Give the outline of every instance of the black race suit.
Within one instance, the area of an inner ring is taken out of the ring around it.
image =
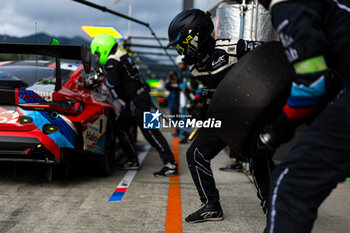
[[[310,232],[317,215],[317,209],[339,182],[343,182],[350,174],[350,94],[349,90],[350,76],[350,0],[302,0],[295,1],[291,0],[278,3],[272,6],[271,12],[273,23],[279,34],[289,61],[294,64],[300,61],[322,55],[325,57],[328,68],[337,76],[343,78],[345,90],[324,110],[318,115],[281,164],[277,167],[273,173],[270,189],[270,195],[269,222],[267,232],[281,232],[285,233],[292,232]],[[262,1],[267,7],[270,1]],[[296,82],[300,82],[300,77],[296,76]]]
[[[109,88],[113,88],[121,99],[130,105],[134,105],[134,109],[131,109],[131,113],[145,138],[159,153],[164,164],[169,163],[174,163],[174,157],[166,140],[158,129],[143,129],[143,111],[151,111],[151,98],[149,94],[149,90],[147,86],[141,82],[136,65],[126,52],[120,49],[117,50],[117,51],[111,54],[108,58],[105,68],[107,75],[105,83]]]
[[[206,119],[206,112],[208,108],[208,103],[216,88],[225,75],[229,70],[237,61],[242,56],[260,44],[261,43],[241,40],[216,40],[215,46],[202,61],[191,66],[191,74],[202,82],[204,87],[202,93],[203,104],[200,115],[200,119]],[[204,203],[214,203],[219,201],[219,193],[216,187],[215,182],[211,168],[211,161],[226,145],[219,137],[215,135],[211,129],[200,129],[196,137],[187,151],[187,160],[190,171],[201,200]],[[253,174],[255,179],[258,190],[258,195],[262,202],[263,209],[265,210],[266,198],[268,198],[268,189],[270,174],[273,164],[270,156],[266,157],[262,156],[257,160],[252,163]]]

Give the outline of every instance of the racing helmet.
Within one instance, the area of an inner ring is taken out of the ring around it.
[[[93,39],[90,46],[91,50],[91,53],[98,56],[98,60],[101,65],[105,65],[107,61],[107,59],[110,53],[113,48],[114,47],[118,46],[118,44],[116,40],[112,35],[105,33],[97,36]]]
[[[172,20],[169,26],[168,32],[169,40],[168,47],[172,46],[176,49],[179,55],[184,55],[186,60],[192,59],[190,60],[196,59],[198,55],[205,46],[203,46],[205,43],[211,36],[214,26],[209,12],[205,12],[201,10],[191,8],[193,9],[188,9],[181,12]]]

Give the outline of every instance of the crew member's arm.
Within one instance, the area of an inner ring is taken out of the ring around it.
[[[117,93],[118,94],[122,85],[122,77],[121,75],[123,71],[123,67],[121,63],[113,59],[109,59],[106,64],[105,67],[106,73],[106,77],[104,82],[106,86],[110,89],[114,89]]]
[[[239,40],[237,44],[237,59],[239,59],[249,52],[262,44],[264,42],[255,41],[251,41],[240,39]]]
[[[119,93],[120,95],[123,80],[122,79],[122,72],[124,72],[123,67],[121,63],[113,59],[109,59],[106,64],[105,67],[106,73],[106,77],[104,81],[105,87],[106,85],[111,92],[113,97],[113,98],[117,100],[122,106],[125,106],[125,102],[119,98]]]
[[[289,62],[293,64],[296,76],[292,84],[290,95],[284,107],[281,116],[272,124],[265,129],[265,134],[260,135],[261,141],[267,145],[273,147],[277,147],[282,143],[289,141],[294,135],[296,127],[304,122],[319,110],[326,100],[326,92],[331,80],[331,72],[329,71],[323,55],[328,43],[327,39],[321,27],[319,15],[317,14],[318,4],[315,0],[315,6],[311,6],[307,3],[304,7],[303,11],[294,11],[291,4],[279,3],[272,8],[273,23],[279,35]]]
[[[269,146],[275,148],[281,144],[287,142],[293,138],[295,133],[295,128],[299,125],[306,122],[311,117],[323,106],[326,99],[326,91],[331,79],[331,73],[328,69],[323,56],[319,56],[307,59],[294,64],[294,68],[296,73],[295,79],[292,84],[290,95],[283,109],[281,116],[272,124],[265,129],[265,135],[261,135],[260,139]]]
[[[209,108],[209,104],[213,94],[215,91],[215,89],[211,89],[204,85],[202,91],[200,95],[201,103],[202,103],[201,106],[199,113],[199,119],[201,120],[205,120],[206,118],[207,112]]]

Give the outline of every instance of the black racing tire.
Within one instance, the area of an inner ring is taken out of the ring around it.
[[[113,170],[114,166],[115,158],[115,146],[116,142],[115,135],[114,127],[114,123],[111,119],[113,118],[109,118],[107,125],[107,130],[106,134],[105,147],[104,154],[102,155],[97,155],[96,163],[97,167],[97,171],[99,175],[103,176],[107,176],[111,174]]]
[[[245,55],[226,75],[217,88],[215,93],[210,103],[208,116],[222,121],[222,128],[213,130],[238,156],[251,157],[257,156],[260,152],[264,153],[267,151],[261,151],[257,146],[257,139],[264,127],[276,119],[282,111],[282,109],[290,92],[291,83],[294,76],[294,71],[292,66],[287,60],[281,43],[277,42],[267,42]]]

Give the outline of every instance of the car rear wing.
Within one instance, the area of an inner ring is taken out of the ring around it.
[[[84,67],[85,73],[90,73],[91,67],[91,53],[89,48],[84,46],[64,45],[53,45],[31,44],[26,44],[4,43],[0,43],[0,53],[9,54],[22,54],[43,55],[57,58],[56,59],[56,83],[55,90],[59,90],[61,87],[61,74],[60,69],[61,71],[59,59],[81,60]]]

